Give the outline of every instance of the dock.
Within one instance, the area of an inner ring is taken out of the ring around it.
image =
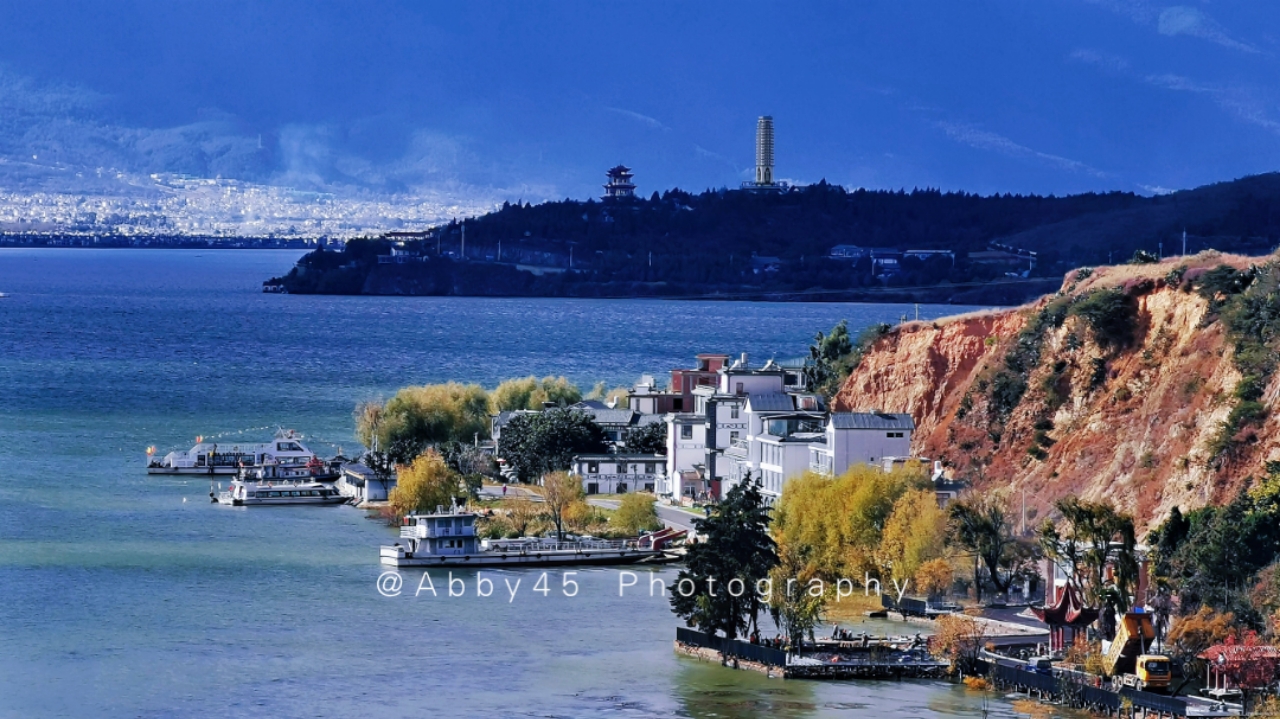
[[[939,678],[948,674],[949,664],[933,658],[924,647],[911,638],[894,639],[883,637],[851,641],[823,641],[797,648],[781,648],[711,635],[690,628],[677,628],[676,651],[682,654],[736,668],[757,671],[771,677],[801,679],[876,679]]]

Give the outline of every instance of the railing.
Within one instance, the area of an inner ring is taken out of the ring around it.
[[[677,641],[684,644],[716,650],[727,657],[734,657],[753,661],[770,666],[783,667],[787,665],[787,653],[782,650],[733,639],[720,637],[689,628],[677,627]]]
[[[562,542],[522,542],[518,540],[491,540],[487,546],[489,551],[503,553],[534,554],[544,552],[594,550],[619,551],[638,548],[635,541],[621,540],[603,540]]]
[[[994,674],[997,681],[1017,687],[1033,690],[1050,695],[1056,695],[1059,691],[1059,682],[1054,676],[1026,670],[1019,667],[1000,664],[996,664],[994,668]]]
[[[450,527],[438,529],[426,523],[413,526],[401,526],[400,538],[411,539],[418,539],[448,537],[470,537],[475,536],[474,526],[459,528]]]
[[[1126,698],[1136,707],[1179,716],[1187,716],[1187,702],[1183,699],[1156,694],[1125,687],[1119,692],[1119,696]]]

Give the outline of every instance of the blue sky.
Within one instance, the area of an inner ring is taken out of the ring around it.
[[[777,176],[799,182],[827,181],[871,188],[935,187],[982,192],[1165,191],[1274,170],[1280,160],[1280,3],[1122,0],[1024,0],[719,3],[489,2],[104,2],[47,0],[0,4],[0,158],[83,167],[224,176],[288,186],[382,193],[444,192],[464,199],[579,197],[598,194],[604,169],[620,161],[635,168],[640,191],[734,186],[750,176],[755,118],[770,113],[777,125]]]

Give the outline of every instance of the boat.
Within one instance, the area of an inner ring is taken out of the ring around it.
[[[533,538],[480,540],[476,535],[475,524],[478,514],[455,508],[438,507],[435,513],[415,513],[405,517],[400,524],[400,542],[380,548],[380,564],[399,568],[418,567],[530,567],[656,563],[672,561],[666,548],[669,538],[654,540],[647,537],[624,540],[584,538],[562,541],[552,538]]]
[[[251,444],[234,444],[207,442],[198,436],[196,445],[189,450],[171,452],[160,459],[154,458],[155,448],[150,446],[147,451],[147,474],[168,475],[238,475],[243,468],[271,468],[261,479],[308,479],[314,481],[329,481],[338,478],[338,469],[333,463],[322,460],[301,442],[301,437],[293,430],[279,429],[271,442]]]
[[[231,482],[227,490],[216,492],[211,488],[210,495],[212,501],[225,505],[238,506],[324,505],[333,505],[347,502],[348,498],[340,495],[336,488],[314,481],[285,481],[281,482],[239,477]]]

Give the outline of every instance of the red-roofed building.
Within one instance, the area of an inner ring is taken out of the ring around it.
[[[1207,661],[1206,680],[1206,691],[1214,696],[1230,695],[1274,685],[1280,677],[1280,649],[1270,645],[1258,643],[1254,642],[1217,644],[1202,652],[1198,657]]]

